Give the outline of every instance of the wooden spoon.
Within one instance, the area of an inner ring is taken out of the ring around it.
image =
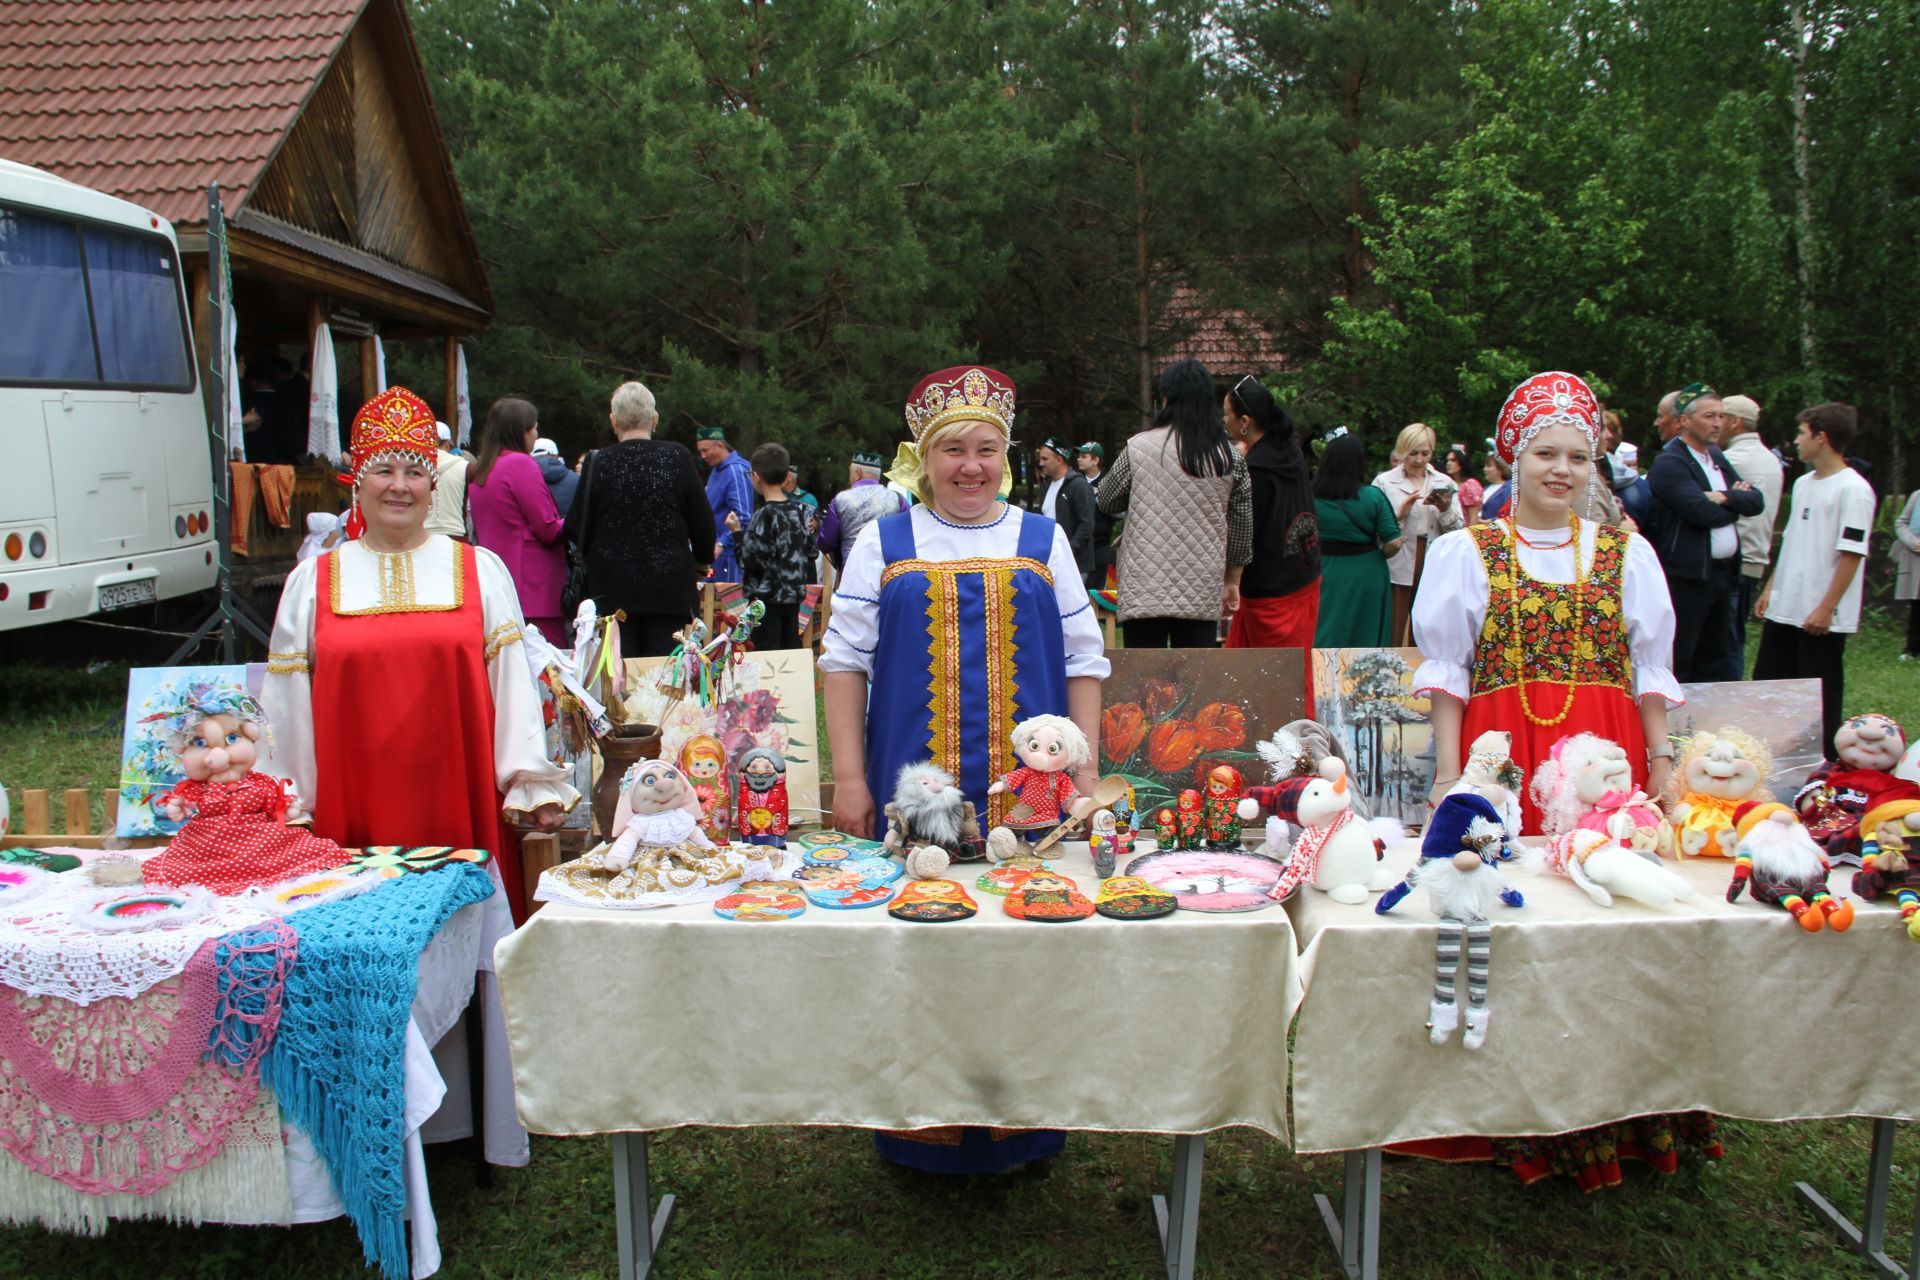
[[[1082,796],[1071,805],[1068,818],[1034,846],[1033,852],[1039,854],[1051,848],[1080,826],[1096,810],[1107,808],[1125,797],[1127,782],[1117,775],[1100,779],[1091,796]]]

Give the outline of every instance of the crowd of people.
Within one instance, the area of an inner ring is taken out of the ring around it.
[[[1374,473],[1363,436],[1342,426],[1309,443],[1271,389],[1253,374],[1229,383],[1189,358],[1162,370],[1152,424],[1116,448],[1047,436],[1031,449],[1035,479],[1022,507],[1059,527],[1079,586],[1105,597],[1127,647],[1372,647],[1416,644],[1415,603],[1431,550],[1446,533],[1512,517],[1514,467],[1498,448],[1446,442],[1425,422],[1408,423],[1394,438],[1387,467]],[[694,449],[654,437],[660,413],[647,386],[629,381],[611,396],[611,442],[566,464],[527,399],[503,397],[489,408],[472,453],[453,452],[443,425],[428,528],[494,551],[508,569],[526,619],[556,640],[565,637],[568,567],[577,561],[601,611],[624,610],[627,656],[664,655],[697,605],[701,582],[735,582],[765,609],[754,644],[777,649],[805,644],[801,615],[810,586],[844,578],[865,529],[920,502],[915,481],[878,450],[854,452],[842,487],[823,501],[800,486],[795,458],[778,442],[740,453],[721,425],[699,427]],[[1874,517],[1874,491],[1848,454],[1858,426],[1849,406],[1822,403],[1799,413],[1792,438],[1765,438],[1759,403],[1697,382],[1661,397],[1653,418],[1660,442],[1646,467],[1617,410],[1603,406],[1587,484],[1570,502],[1589,521],[1639,533],[1656,561],[1673,611],[1672,668],[1679,682],[1737,680],[1744,674],[1749,625],[1760,626],[1755,678],[1820,678],[1828,736],[1838,724],[1845,638],[1859,627],[1860,571]],[[1920,650],[1920,493],[1899,519],[1897,599],[1912,603],[1906,656]],[[1009,498],[1016,466],[1003,464],[997,497]],[[1789,447],[1803,472],[1788,491]]]

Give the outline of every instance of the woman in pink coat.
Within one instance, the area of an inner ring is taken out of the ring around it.
[[[475,543],[501,558],[514,581],[525,619],[557,646],[569,643],[565,622],[561,616],[561,597],[568,573],[562,539],[563,513],[558,512],[538,464],[529,455],[539,433],[536,406],[521,398],[502,398],[491,406],[481,433],[480,454],[467,472],[467,502]]]

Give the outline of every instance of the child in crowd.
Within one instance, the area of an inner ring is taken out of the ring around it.
[[[770,443],[756,449],[750,459],[754,483],[760,501],[739,543],[745,590],[750,598],[762,601],[766,613],[751,637],[753,645],[760,650],[800,648],[798,611],[812,568],[812,543],[810,513],[803,503],[791,500],[785,487],[790,470],[790,455],[782,445]]]

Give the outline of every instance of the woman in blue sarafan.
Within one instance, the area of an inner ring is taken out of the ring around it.
[[[1099,627],[1065,535],[1051,519],[1008,505],[1006,459],[1015,407],[1015,385],[997,370],[961,365],[932,374],[917,384],[904,410],[913,441],[902,445],[889,476],[913,489],[921,503],[873,522],[859,534],[834,595],[820,663],[834,770],[834,826],[849,834],[878,837],[876,818],[904,765],[930,760],[951,773],[988,828],[1001,822],[1014,797],[987,794],[988,787],[1018,766],[1010,740],[1015,723],[1036,714],[1066,714],[1096,742],[1102,681],[1109,671]],[[931,1172],[974,1174],[999,1172],[1061,1151],[1065,1136],[1057,1131],[1007,1131],[972,1127],[875,1134],[880,1152],[897,1163]],[[1091,792],[1095,779],[1091,763],[1074,779],[1083,792]]]

